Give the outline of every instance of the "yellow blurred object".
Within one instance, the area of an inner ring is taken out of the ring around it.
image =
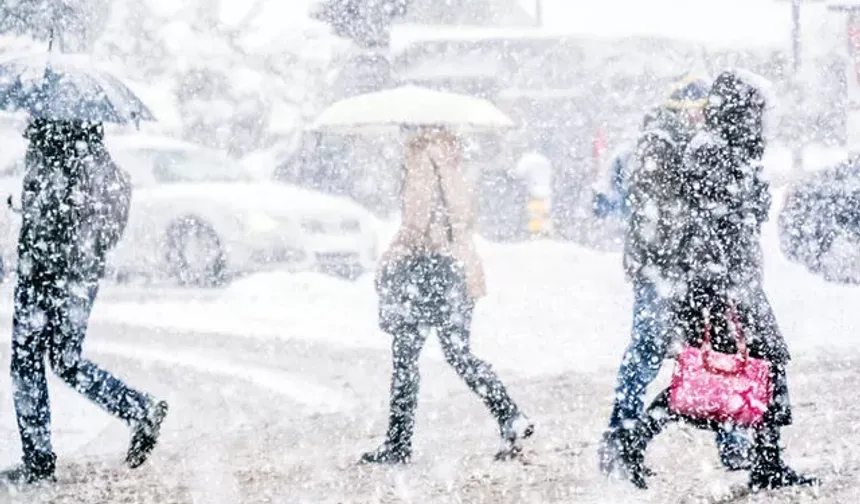
[[[552,224],[550,216],[550,209],[551,207],[549,199],[532,199],[527,203],[528,223],[527,228],[530,234],[539,237],[549,237],[552,233]]]

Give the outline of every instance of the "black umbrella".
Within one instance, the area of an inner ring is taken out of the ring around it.
[[[116,77],[94,67],[87,56],[51,53],[44,53],[0,61],[0,110],[26,110],[32,117],[56,120],[72,120],[118,123],[135,123],[142,120],[155,120],[153,114],[133,92]]]

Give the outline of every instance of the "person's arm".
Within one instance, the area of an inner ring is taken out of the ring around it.
[[[629,278],[634,279],[640,274],[643,267],[653,263],[656,259],[654,252],[659,248],[660,202],[658,196],[661,190],[661,174],[666,171],[665,164],[673,146],[657,133],[651,132],[644,135],[638,143],[637,150],[632,159],[636,165],[631,175],[627,198],[630,214],[627,220],[627,228],[624,251],[624,267]]]
[[[432,189],[436,183],[433,177],[432,169],[426,159],[422,157],[408,160],[401,192],[401,224],[388,249],[383,255],[383,263],[388,258],[401,255],[406,252],[420,247],[426,239],[426,234],[432,215]]]

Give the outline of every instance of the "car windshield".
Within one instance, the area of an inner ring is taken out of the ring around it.
[[[181,183],[229,182],[247,181],[251,178],[238,163],[233,162],[228,158],[204,151],[153,149],[123,149],[114,151],[114,158],[119,165],[129,172],[135,186],[144,186],[160,184]]]

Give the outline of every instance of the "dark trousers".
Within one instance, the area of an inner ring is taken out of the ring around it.
[[[636,284],[634,294],[634,307],[631,343],[624,354],[618,375],[618,385],[608,428],[612,431],[622,428],[627,422],[632,423],[642,418],[644,411],[644,400],[648,386],[656,379],[665,359],[671,338],[670,332],[667,327],[668,311],[671,305],[657,293],[656,287],[652,283],[640,281]],[[716,442],[723,462],[728,465],[731,461],[747,452],[749,442],[746,430],[720,428],[716,430]]]
[[[753,428],[752,448],[750,456],[754,465],[759,464],[773,465],[779,463],[779,431],[781,427],[791,423],[787,379],[784,365],[773,365],[771,375],[773,386],[773,400],[765,414],[761,424]],[[666,389],[657,396],[648,408],[644,419],[639,426],[640,430],[637,441],[641,444],[642,453],[652,439],[658,435],[671,423],[682,422],[699,428],[716,432],[731,432],[732,427],[722,422],[709,421],[686,417],[671,410],[669,398],[670,390]],[[734,455],[731,450],[741,448],[730,445],[720,449],[721,458]]]
[[[108,412],[129,423],[142,419],[149,401],[146,395],[130,388],[114,376],[82,357],[83,346],[89,317],[98,289],[98,281],[73,282],[67,281],[45,281],[22,277],[16,285],[11,360],[11,374],[14,392],[14,400],[25,463],[38,466],[53,465],[54,458],[50,430],[51,417],[45,369],[46,356],[54,373],[68,385]]]
[[[488,363],[473,355],[470,350],[470,327],[474,303],[464,302],[441,307],[444,313],[442,322],[435,327],[415,324],[403,324],[393,333],[392,353],[393,359],[388,440],[395,448],[409,450],[414,429],[420,378],[418,363],[421,351],[431,329],[435,329],[446,360],[466,383],[473,392],[478,395],[502,427],[510,419],[516,416],[518,410],[503,384]]]

